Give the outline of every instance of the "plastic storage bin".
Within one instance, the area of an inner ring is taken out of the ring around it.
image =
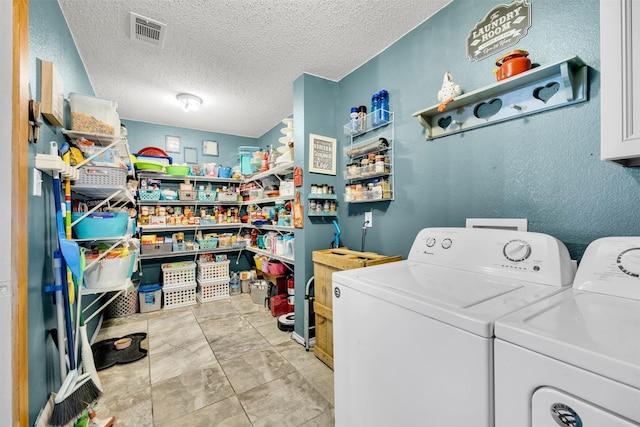
[[[196,304],[196,290],[197,284],[195,283],[185,284],[179,286],[171,287],[163,286],[164,309],[187,306]]]
[[[199,249],[202,250],[212,250],[217,248],[218,244],[218,238],[213,237],[211,238],[203,239],[199,239],[198,241]]]
[[[139,189],[138,191],[139,199],[142,201],[159,201],[161,196],[161,190],[159,189]]]
[[[251,296],[253,303],[267,306],[266,305],[266,300],[269,286],[269,282],[265,280],[261,280],[257,281],[250,282],[250,290]]]
[[[258,200],[264,198],[264,190],[260,188],[258,189],[253,189],[249,190],[249,200]]]
[[[232,168],[227,166],[222,166],[218,168],[218,177],[221,178],[230,178],[231,176]]]
[[[97,212],[89,215],[73,226],[73,230],[78,239],[102,238],[106,238],[123,236],[126,232],[129,218],[129,212],[123,212],[101,213]],[[72,212],[72,221],[74,222],[81,217],[84,213],[80,212]]]
[[[102,288],[108,288],[122,285],[127,279],[131,277],[136,259],[135,252],[130,252],[128,256],[115,258],[104,258],[92,264],[88,259],[87,263],[88,267],[84,270],[84,286],[89,289]]]
[[[88,96],[75,93],[69,93],[69,103],[71,111],[71,130],[97,134],[111,135],[120,136],[120,121],[117,112],[117,104],[115,101]]]
[[[155,255],[168,253],[172,253],[172,242],[163,242],[165,243],[141,244],[140,246],[141,254],[148,255]]]
[[[219,192],[217,196],[218,197],[218,201],[223,202],[237,202],[238,200],[238,194],[235,192],[230,191],[226,191],[224,192]]]
[[[127,170],[119,167],[97,166],[84,166],[79,168],[79,178],[74,183],[75,186],[91,186],[124,187],[126,184]]]
[[[201,302],[208,302],[222,299],[229,298],[229,286],[230,282],[228,277],[221,279],[207,280],[209,281],[198,280],[197,295],[197,299]]]
[[[161,302],[162,288],[160,284],[151,284],[149,285],[143,285],[139,286],[138,291],[140,313],[150,312],[159,310],[161,307]]]
[[[205,201],[210,202],[215,201],[216,197],[216,192],[212,190],[198,190],[198,200],[201,201]]]
[[[195,190],[179,190],[179,200],[184,201],[193,201],[197,200],[197,191]]]
[[[196,284],[196,262],[186,261],[184,262],[179,262],[163,264],[161,267],[163,272],[163,283],[165,290],[169,287],[176,286],[180,286],[186,284]]]
[[[205,263],[198,261],[198,279],[202,281],[207,281],[212,280],[223,279],[229,280],[229,268],[230,260],[218,262],[211,262]]]

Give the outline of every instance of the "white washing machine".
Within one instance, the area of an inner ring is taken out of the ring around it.
[[[495,358],[495,401],[496,427],[516,426],[551,427],[617,427],[640,426],[640,237],[615,237],[596,240],[588,246],[577,272],[572,288],[502,319],[496,322]]]
[[[493,328],[496,319],[539,300],[556,294],[572,283],[574,272],[567,249],[561,242],[546,234],[490,229],[456,228],[428,228],[420,231],[405,261],[333,273],[333,310],[335,417],[336,426],[374,426],[485,427],[493,425]]]

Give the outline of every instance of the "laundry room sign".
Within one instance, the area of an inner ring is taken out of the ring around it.
[[[467,39],[467,56],[470,61],[479,61],[495,53],[514,45],[527,34],[528,30],[531,26],[531,5],[525,0],[520,1],[515,1],[509,4],[501,4],[496,6],[487,13],[484,18],[475,25],[469,32]]]

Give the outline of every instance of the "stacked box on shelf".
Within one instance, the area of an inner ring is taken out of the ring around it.
[[[201,201],[205,201],[210,202],[215,201],[216,197],[216,192],[212,190],[198,190],[198,200]]]
[[[200,302],[207,302],[227,298],[229,297],[229,286],[230,282],[229,271],[229,260],[218,262],[204,262],[198,261],[197,297]]]
[[[216,237],[208,237],[210,238],[202,239],[198,239],[198,243],[200,251],[201,250],[212,250],[217,248],[218,244],[218,238]]]
[[[197,200],[198,194],[196,190],[179,190],[179,200],[184,201],[193,201]]]
[[[196,304],[196,289],[197,285],[196,278],[196,262],[185,261],[185,262],[166,263],[162,265],[163,277],[163,290],[164,308],[170,308],[186,306]]]
[[[77,186],[93,186],[124,187],[126,184],[127,174],[127,170],[119,167],[99,166],[83,166],[79,168],[79,177],[73,184]]]
[[[142,201],[158,201],[160,200],[161,190],[159,189],[154,189],[142,188],[138,190],[139,199]]]

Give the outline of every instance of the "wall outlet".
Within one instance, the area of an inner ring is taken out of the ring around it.
[[[365,212],[365,227],[371,228],[372,226],[372,213],[370,210],[369,212]]]

